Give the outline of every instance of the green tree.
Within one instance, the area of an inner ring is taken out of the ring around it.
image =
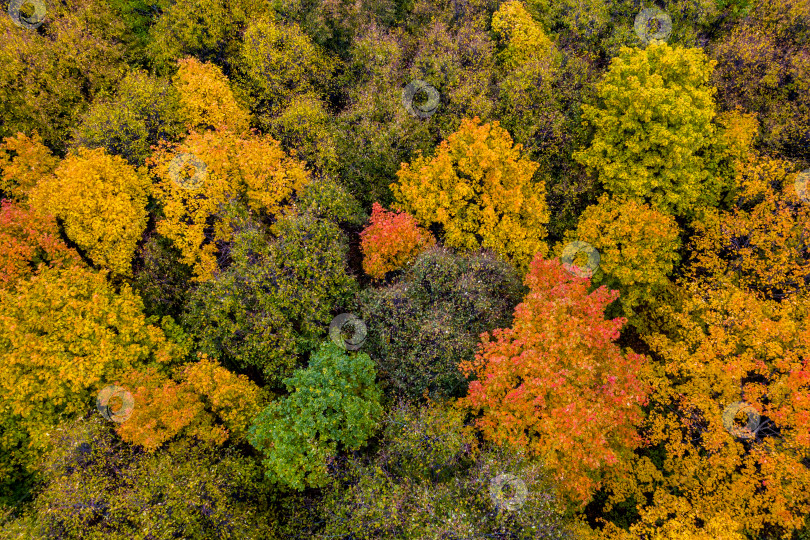
[[[259,224],[250,224],[238,232],[231,250],[232,265],[210,281],[199,286],[190,297],[183,320],[185,327],[198,339],[201,350],[220,359],[231,367],[259,374],[269,386],[277,386],[297,366],[304,354],[315,347],[326,334],[335,308],[349,301],[354,291],[354,279],[346,273],[347,241],[336,224],[304,214],[288,214],[277,221],[273,228],[274,239],[268,241]]]
[[[367,340],[364,346],[376,363],[380,377],[393,393],[407,396],[412,399],[421,399],[425,393],[432,399],[444,399],[463,396],[466,389],[466,381],[457,367],[463,360],[472,360],[480,333],[511,324],[512,312],[522,297],[523,289],[514,269],[489,252],[457,255],[446,249],[432,249],[420,255],[409,269],[389,286],[367,289],[358,296],[362,319],[369,322]]]
[[[104,538],[119,540],[145,537],[163,540],[178,538],[268,539],[277,537],[273,534],[272,510],[267,504],[268,492],[262,485],[262,465],[230,449],[218,449],[214,452],[206,447],[179,441],[156,453],[144,454],[120,442],[98,414],[65,423],[54,429],[51,435],[51,450],[42,461],[43,479],[40,492],[22,517],[0,526],[0,534],[5,538],[69,539]]]
[[[327,341],[311,357],[308,369],[301,369],[284,381],[290,394],[273,402],[255,419],[248,436],[249,441],[266,456],[263,461],[269,480],[300,491],[307,486],[320,487],[328,482],[326,468],[327,460],[335,457],[339,445],[342,450],[354,450],[364,446],[368,438],[374,434],[382,409],[379,403],[381,393],[376,386],[374,364],[366,353],[348,353],[333,343]]]
[[[185,122],[180,111],[179,93],[169,82],[152,76],[142,71],[136,70],[128,73],[120,82],[114,95],[98,95],[75,131],[72,146],[91,148],[104,147],[109,154],[121,156],[134,166],[143,165],[153,146],[161,140],[176,142],[184,132]]]

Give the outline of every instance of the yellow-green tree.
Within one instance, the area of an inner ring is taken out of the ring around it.
[[[545,201],[545,182],[532,180],[538,165],[521,155],[521,145],[514,145],[509,133],[496,122],[481,124],[477,118],[463,120],[459,129],[440,144],[433,158],[419,156],[409,164],[403,164],[397,174],[400,182],[390,185],[396,199],[395,209],[408,212],[423,226],[438,224],[443,227],[445,245],[458,249],[470,250],[482,247],[491,249],[524,270],[536,253],[546,254],[548,249],[544,240],[549,216]]]
[[[249,113],[238,104],[225,76],[220,68],[213,64],[201,62],[192,57],[178,60],[178,70],[172,82],[179,93],[181,113],[186,117],[188,129],[215,129],[220,127],[241,133],[247,129],[250,121]]]
[[[207,281],[217,269],[217,241],[231,241],[232,228],[229,219],[223,217],[224,209],[234,201],[260,214],[277,215],[285,204],[311,180],[303,163],[287,155],[278,142],[270,137],[247,133],[241,136],[230,130],[191,132],[182,143],[172,148],[162,147],[150,160],[156,180],[155,192],[162,202],[164,218],[157,223],[157,231],[172,241],[182,254],[182,262],[193,267],[197,281]]]
[[[5,480],[21,470],[33,470],[36,455],[46,447],[47,434],[62,420],[85,414],[94,404],[96,395],[102,388],[115,382],[134,367],[150,362],[157,366],[169,364],[184,354],[183,347],[167,340],[163,331],[145,321],[142,302],[125,283],[118,293],[108,284],[105,273],[74,266],[66,268],[46,268],[29,280],[20,281],[14,290],[0,289],[0,446],[3,459],[0,465],[0,479]]]
[[[566,242],[576,241],[587,242],[597,249],[600,255],[599,269],[592,278],[594,283],[604,284],[621,292],[619,299],[625,314],[632,322],[636,307],[652,300],[652,294],[669,283],[667,276],[671,273],[679,259],[678,251],[680,247],[679,228],[674,218],[640,202],[616,200],[604,194],[595,205],[590,206],[583,212],[576,230],[566,235]]]
[[[147,177],[134,169],[121,157],[108,155],[103,148],[91,149],[79,149],[78,153],[67,157],[59,164],[52,175],[42,178],[30,193],[30,202],[33,207],[51,214],[64,221],[65,234],[89,255],[94,263],[110,270],[115,274],[130,275],[132,256],[146,226],[148,218],[146,207],[150,185]]]
[[[644,49],[622,48],[620,54],[612,60],[609,70],[596,85],[597,103],[583,105],[583,119],[596,131],[589,147],[574,154],[575,159],[597,173],[604,187],[615,196],[648,202],[657,209],[678,215],[691,215],[699,205],[717,205],[730,180],[717,173],[712,150],[716,143],[714,89],[708,84],[714,64],[699,48],[672,47],[663,42],[655,41]]]
[[[317,45],[313,43],[296,23],[284,24],[267,19],[259,19],[251,23],[245,30],[238,65],[241,80],[256,103],[255,110],[261,115],[277,115],[289,105],[294,97],[306,94],[317,94],[317,90],[323,89],[331,77],[335,62]]]

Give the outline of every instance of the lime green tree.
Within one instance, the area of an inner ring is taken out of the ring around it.
[[[583,118],[595,131],[589,147],[574,154],[575,159],[597,173],[604,187],[614,195],[650,203],[654,208],[678,215],[690,215],[701,205],[717,205],[730,180],[720,174],[711,149],[716,143],[714,91],[708,82],[715,62],[708,59],[702,50],[670,46],[657,40],[644,49],[623,48],[597,86],[596,103],[583,105]]]

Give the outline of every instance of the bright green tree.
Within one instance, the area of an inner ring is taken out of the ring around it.
[[[290,394],[271,403],[255,420],[249,431],[248,440],[265,455],[264,463],[269,480],[300,491],[308,486],[321,487],[327,483],[326,460],[335,456],[339,445],[341,449],[352,450],[362,447],[377,428],[382,409],[379,403],[381,393],[375,383],[376,374],[372,360],[364,353],[349,353],[333,343],[327,341],[314,353],[307,369],[299,370],[284,381]]]

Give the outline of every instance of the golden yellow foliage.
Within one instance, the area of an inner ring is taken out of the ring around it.
[[[215,241],[230,241],[232,227],[227,220],[216,217],[224,207],[234,201],[240,202],[255,212],[276,215],[288,200],[311,180],[304,163],[287,155],[274,138],[247,133],[241,137],[231,130],[219,130],[200,133],[192,132],[186,140],[173,148],[163,147],[150,159],[157,182],[155,192],[163,203],[164,218],[157,223],[157,231],[172,241],[182,254],[182,262],[193,267],[198,281],[206,281],[212,277],[217,268]],[[195,166],[190,177],[184,170],[190,165]],[[206,232],[213,217],[213,235]],[[179,164],[184,161],[186,165],[181,168]]]
[[[237,102],[228,84],[228,80],[217,65],[206,63],[202,63],[192,57],[178,60],[178,70],[173,80],[175,88],[179,91],[181,110],[186,118],[189,129],[207,129],[223,127],[241,134],[249,127],[250,115]]]
[[[532,180],[538,165],[520,154],[522,146],[514,145],[509,133],[496,122],[481,124],[477,117],[471,120],[464,119],[459,129],[440,144],[434,157],[429,158],[419,155],[411,164],[403,164],[397,174],[400,182],[390,185],[397,203],[393,206],[396,210],[409,212],[424,227],[439,223],[444,229],[444,244],[465,251],[482,247],[491,249],[525,271],[536,252],[546,255],[548,248],[544,241],[549,215],[545,200],[545,183]]]
[[[150,186],[148,178],[136,171],[122,158],[110,155],[102,148],[89,150],[80,147],[78,154],[70,155],[60,162],[53,174],[43,178],[30,192],[30,206],[64,220],[65,234],[89,255],[94,263],[121,275],[130,275],[132,258],[137,244],[146,226],[148,218],[146,207]]]
[[[0,148],[0,189],[5,193],[7,198],[18,200],[25,200],[29,191],[41,177],[52,173],[59,161],[43,143],[41,138],[35,133],[30,137],[18,132],[15,136],[5,138]]]

